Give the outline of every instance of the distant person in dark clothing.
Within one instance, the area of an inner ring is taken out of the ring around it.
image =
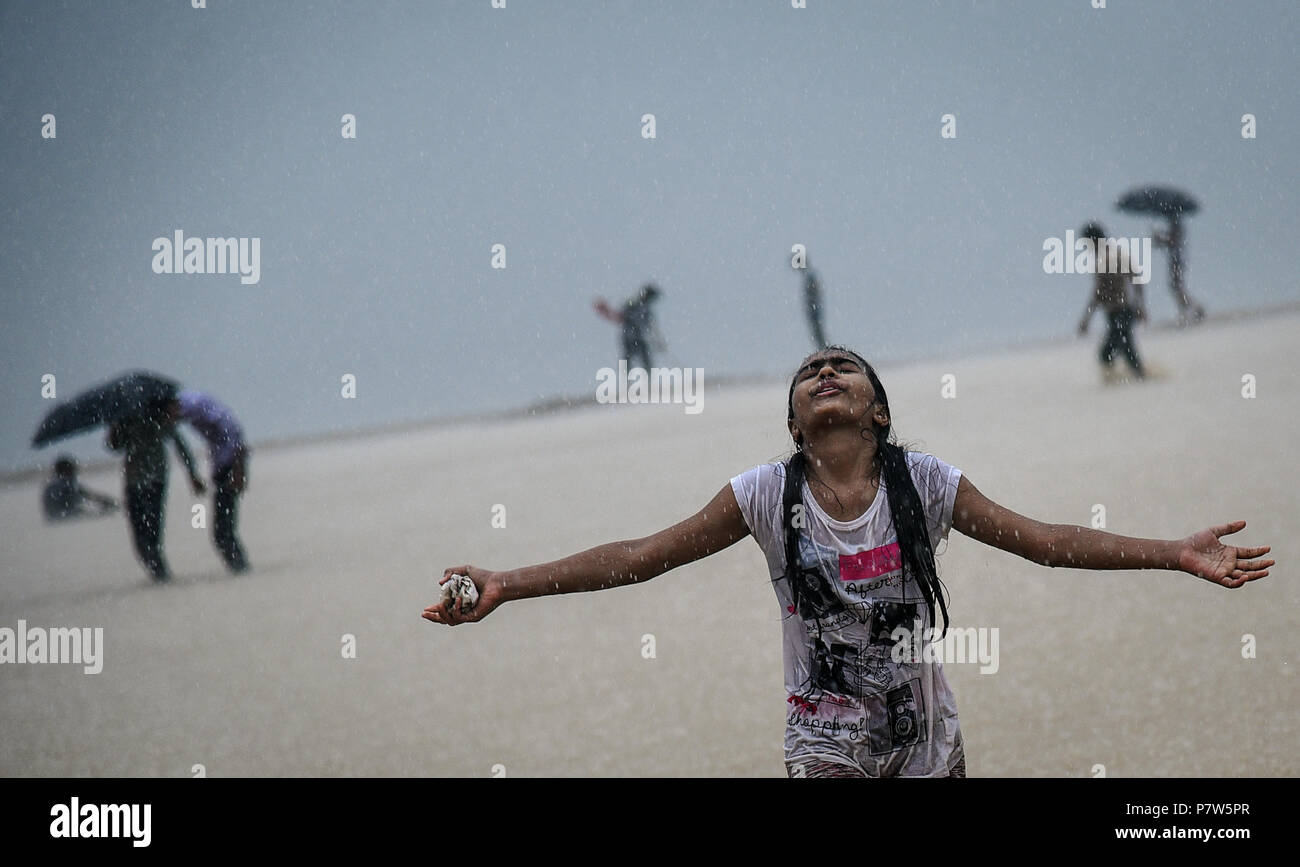
[[[627,360],[629,368],[641,366],[648,371],[652,366],[651,346],[658,351],[667,351],[666,343],[658,331],[651,306],[661,293],[654,284],[646,284],[636,296],[624,303],[621,310],[615,311],[602,299],[596,300],[595,309],[603,317],[621,326],[622,358]]]
[[[1091,238],[1096,248],[1096,260],[1094,290],[1079,325],[1079,335],[1086,334],[1093,314],[1098,308],[1104,309],[1109,321],[1109,330],[1100,350],[1100,359],[1104,376],[1108,382],[1112,377],[1114,356],[1118,353],[1123,355],[1137,378],[1145,378],[1146,372],[1137,353],[1132,328],[1135,321],[1146,321],[1146,313],[1142,286],[1134,282],[1130,264],[1121,251],[1110,249],[1108,245],[1096,243],[1106,236],[1100,224],[1090,223],[1081,231],[1081,237]]]
[[[44,513],[47,521],[56,521],[84,516],[105,514],[118,508],[118,503],[113,498],[91,491],[80,484],[77,475],[77,462],[70,456],[59,456],[54,467],[54,475],[46,485],[43,495]],[[99,510],[92,512],[87,508],[87,504],[94,504]]]
[[[111,450],[124,452],[125,502],[137,554],[155,581],[165,581],[171,578],[162,550],[165,498],[168,476],[168,466],[165,442],[171,439],[189,473],[191,484],[196,494],[206,493],[206,487],[198,475],[192,455],[167,415],[165,408],[158,407],[141,416],[122,419],[110,425],[106,443]]]
[[[815,351],[825,348],[828,344],[824,334],[822,322],[822,314],[823,310],[819,285],[815,273],[807,264],[804,270],[804,302],[812,333]]]
[[[214,543],[230,571],[236,573],[247,571],[249,566],[245,552],[237,536],[237,513],[238,497],[246,488],[249,449],[245,441],[242,429],[230,409],[209,395],[192,389],[183,389],[168,407],[171,422],[185,421],[195,428],[207,441],[214,489]]]
[[[1171,289],[1179,310],[1178,319],[1179,327],[1203,320],[1205,316],[1204,307],[1191,299],[1186,290],[1184,279],[1184,238],[1181,218],[1171,215],[1168,231],[1157,231],[1153,233],[1153,241],[1155,245],[1169,249]]]

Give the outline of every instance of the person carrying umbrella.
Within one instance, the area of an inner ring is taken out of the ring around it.
[[[198,476],[192,456],[167,414],[166,405],[176,397],[179,387],[175,381],[147,371],[132,371],[88,389],[47,413],[32,439],[32,447],[39,448],[57,440],[108,425],[107,448],[124,453],[124,479],[126,512],[137,554],[156,581],[166,581],[171,577],[162,552],[164,501],[168,470],[165,441],[172,440],[188,470],[195,492],[201,494],[207,490]]]
[[[1118,200],[1116,208],[1127,213],[1149,215],[1168,220],[1167,230],[1154,230],[1152,239],[1155,245],[1169,250],[1170,272],[1170,285],[1178,310],[1178,322],[1180,326],[1204,320],[1205,308],[1191,299],[1186,289],[1184,279],[1185,271],[1183,218],[1198,212],[1199,206],[1195,199],[1183,191],[1167,187],[1149,185],[1131,190]]]
[[[249,449],[246,444],[242,429],[230,409],[210,395],[191,389],[182,389],[168,405],[168,417],[172,423],[186,421],[203,436],[208,445],[214,491],[213,511],[214,515],[213,535],[214,543],[230,571],[238,574],[249,570],[247,558],[236,532],[238,496],[245,490]]]
[[[1094,290],[1078,327],[1081,336],[1087,332],[1093,314],[1099,307],[1105,311],[1109,321],[1109,330],[1101,346],[1100,357],[1104,378],[1110,382],[1114,357],[1117,352],[1123,354],[1138,379],[1146,378],[1146,372],[1137,353],[1131,329],[1134,321],[1145,321],[1147,317],[1142,287],[1134,282],[1129,262],[1123,254],[1099,242],[1105,237],[1104,229],[1095,222],[1086,225],[1081,232],[1081,237],[1091,238],[1096,248],[1096,260]],[[1119,261],[1110,260],[1113,254]]]
[[[171,440],[188,471],[191,484],[196,495],[204,495],[206,487],[199,475],[192,455],[164,408],[155,405],[140,415],[122,417],[110,424],[106,440],[107,448],[124,453],[124,477],[126,510],[136,552],[156,582],[168,581],[171,575],[163,553],[164,508],[169,466],[164,443]]]

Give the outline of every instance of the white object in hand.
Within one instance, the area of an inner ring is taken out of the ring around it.
[[[479,595],[474,582],[468,576],[453,574],[449,580],[442,585],[442,602],[450,601],[450,606],[459,612],[471,610],[477,603]]]

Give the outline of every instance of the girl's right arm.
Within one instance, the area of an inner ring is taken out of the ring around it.
[[[494,572],[467,565],[446,569],[441,584],[455,574],[467,575],[475,583],[480,599],[470,611],[458,611],[450,602],[440,602],[426,608],[422,616],[432,622],[452,625],[480,620],[504,602],[538,596],[598,590],[646,581],[677,567],[705,557],[733,544],[750,534],[729,482],[701,511],[683,521],[648,537],[604,544],[553,562],[502,572]]]

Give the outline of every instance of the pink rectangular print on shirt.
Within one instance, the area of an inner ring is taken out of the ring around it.
[[[840,569],[840,580],[844,582],[868,580],[898,570],[902,568],[901,558],[898,542],[850,555],[840,555],[839,561]]]

